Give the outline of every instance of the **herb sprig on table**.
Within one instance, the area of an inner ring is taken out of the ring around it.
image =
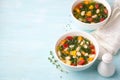
[[[56,65],[56,68],[62,72],[67,73],[69,73],[65,70],[64,70],[58,62],[58,60],[56,60],[54,56],[52,51],[50,51],[50,56],[48,58],[49,62],[53,64],[55,67]]]
[[[73,29],[72,28],[70,24],[67,24],[65,27],[65,31],[69,31]]]

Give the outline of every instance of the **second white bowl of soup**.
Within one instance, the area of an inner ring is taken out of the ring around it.
[[[99,50],[98,45],[95,39],[89,34],[84,32],[78,31],[71,31],[73,32],[68,32],[62,35],[57,41],[55,47],[55,54],[58,60],[66,69],[74,71],[80,71],[86,69],[92,65],[94,63],[98,56]]]

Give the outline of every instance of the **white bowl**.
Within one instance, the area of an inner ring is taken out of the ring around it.
[[[72,12],[75,6],[81,2],[81,1],[85,1],[83,0],[77,0],[73,2],[71,10],[71,14],[75,21],[75,23],[76,21],[78,25],[81,25],[77,27],[80,27],[80,29],[87,30],[94,30],[103,26],[105,25],[103,24],[107,24],[106,23],[109,19],[111,15],[111,8],[109,4],[106,0],[93,0],[96,1],[102,4],[107,8],[108,12],[108,16],[104,21],[96,23],[93,23],[89,24],[91,23],[86,23],[82,22],[74,17],[73,12]]]
[[[62,35],[57,41],[55,47],[55,55],[57,59],[63,67],[67,69],[67,70],[78,71],[84,70],[88,68],[94,63],[97,58],[99,53],[99,49],[97,41],[93,38],[95,37],[93,37],[89,34],[85,32],[79,31],[70,31],[72,32],[68,32]],[[58,46],[59,42],[65,38],[66,37],[69,36],[82,36],[88,39],[93,42],[94,47],[95,45],[96,55],[93,61],[89,63],[82,66],[71,66],[67,64],[66,64],[60,60],[58,56],[57,55],[56,47]]]

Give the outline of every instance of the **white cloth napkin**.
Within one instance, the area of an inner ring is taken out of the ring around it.
[[[98,59],[101,59],[102,55],[106,53],[109,53],[115,55],[120,48],[120,0],[115,0],[114,6],[113,6],[112,10],[112,14],[108,22],[106,23],[108,24],[106,24],[101,28],[93,32],[92,34],[96,39],[97,40],[99,45],[100,51]]]

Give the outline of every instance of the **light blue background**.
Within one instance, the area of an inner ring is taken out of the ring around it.
[[[74,0],[0,0],[0,80],[120,80],[120,69],[119,65],[120,57],[119,51],[118,55],[114,56],[114,63],[116,67],[116,71],[115,75],[109,78],[104,78],[100,76],[97,72],[96,68],[99,61],[96,62],[93,66],[86,70],[81,72],[69,72],[69,74],[66,74],[61,72],[55,68],[55,66],[50,63],[49,63],[48,59],[49,53],[50,50],[54,50],[54,46],[55,42],[61,35],[67,31],[71,30],[77,29],[78,25],[75,24],[70,14],[70,9],[72,4]],[[112,5],[114,0],[108,0],[108,2]],[[72,28],[67,27],[68,23],[71,27]],[[62,77],[62,78],[59,77],[63,76]]]

